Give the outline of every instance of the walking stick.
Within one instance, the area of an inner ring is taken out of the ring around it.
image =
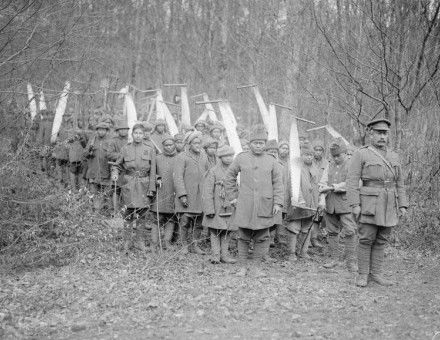
[[[156,195],[156,215],[158,232],[159,244],[160,252],[161,254],[163,250],[162,245],[160,228],[159,213],[159,188],[162,186],[160,185],[157,186]]]
[[[312,209],[315,211],[315,213],[313,216],[312,221],[307,231],[306,236],[302,242],[299,249],[302,251],[305,243],[308,238],[315,223],[319,224],[320,223],[322,219],[321,212],[319,208],[316,209],[316,210]],[[313,210],[309,208],[308,208],[304,208],[307,210]]]

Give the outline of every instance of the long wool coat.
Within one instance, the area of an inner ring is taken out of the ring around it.
[[[205,153],[201,152],[197,155],[190,150],[186,150],[178,155],[176,161],[174,173],[174,186],[176,195],[175,202],[175,213],[186,213],[201,214],[203,210],[202,204],[203,186],[203,182],[208,170],[208,162]],[[186,195],[189,205],[188,207],[184,207],[181,203],[179,198]]]
[[[109,144],[110,140],[107,136],[100,138],[97,136],[93,136],[89,141],[86,147],[84,152],[85,156],[88,160],[87,165],[87,169],[86,178],[92,182],[106,185],[110,184],[110,170],[108,154],[109,148]]]
[[[402,171],[398,155],[395,152],[388,150],[384,156],[387,162],[393,169],[393,172],[375,152],[380,152],[372,146],[367,146],[361,148],[354,153],[350,161],[346,184],[347,186],[347,196],[349,204],[352,207],[360,204],[361,210],[360,223],[365,223],[388,227],[397,225],[398,221],[398,208],[408,206],[408,201],[406,196]],[[359,188],[359,180],[362,180],[363,185]]]
[[[226,198],[224,186],[224,179],[228,167],[224,165],[219,161],[216,166],[209,170],[209,171],[204,184],[203,207],[203,211],[204,215],[202,223],[203,226],[210,228],[222,230],[237,230],[237,228],[230,225],[230,220],[233,210],[233,209]],[[213,218],[209,218],[206,216],[211,214],[215,214]]]
[[[168,154],[164,153],[157,156],[156,167],[156,176],[161,178],[162,182],[162,186],[157,189],[157,197],[152,205],[152,209],[154,212],[159,211],[159,213],[172,214],[174,213],[175,195],[174,191],[173,174],[177,156],[176,152],[172,154]],[[158,197],[158,202],[155,201]]]
[[[225,177],[225,186],[226,194],[229,200],[237,199],[237,206],[231,224],[233,227],[257,230],[268,228],[276,224],[281,224],[282,217],[280,213],[273,215],[273,208],[275,203],[283,207],[284,199],[283,178],[281,168],[275,159],[271,156],[266,154],[256,155],[249,151],[239,153],[229,168]],[[240,184],[237,191],[237,177],[240,172]]]
[[[337,165],[334,161],[329,163],[328,171],[324,172],[324,174],[321,179],[320,185],[329,186],[333,185],[338,191],[331,191],[326,194],[326,212],[330,214],[342,214],[351,213],[351,209],[349,205],[347,200],[346,189],[346,181],[348,169],[348,160],[346,160],[341,164]]]
[[[150,203],[148,196],[148,194],[155,192],[156,184],[156,157],[155,150],[146,144],[144,143],[129,143],[121,149],[121,154],[116,162],[123,170],[122,193],[122,198],[123,204],[130,208],[144,208],[149,207]]]

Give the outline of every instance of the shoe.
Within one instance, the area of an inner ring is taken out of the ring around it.
[[[370,274],[370,280],[382,286],[390,286],[394,285],[394,282],[383,277],[384,276]]]
[[[237,260],[231,257],[227,256],[222,256],[220,259],[221,262],[228,264],[233,264],[237,262]]]
[[[319,240],[315,238],[313,238],[312,240],[311,238],[311,243],[313,247],[320,249],[324,248],[323,247],[323,244],[319,242]]]
[[[322,266],[325,267],[323,268],[330,269],[341,266],[341,263],[338,261],[331,261],[326,263]]]

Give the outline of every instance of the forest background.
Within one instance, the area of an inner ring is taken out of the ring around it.
[[[257,83],[267,104],[273,102],[292,107],[295,115],[316,121],[318,125],[330,124],[355,145],[366,143],[365,123],[375,117],[386,117],[393,123],[392,144],[401,156],[411,204],[408,215],[395,232],[393,244],[431,253],[440,251],[439,211],[440,129],[439,65],[440,61],[440,1],[436,0],[239,0],[235,1],[193,0],[101,0],[9,1],[0,3],[0,105],[1,109],[0,202],[4,208],[0,214],[0,249],[3,263],[32,265],[68,261],[84,243],[93,242],[88,236],[87,204],[60,190],[36,170],[26,87],[30,81],[36,93],[43,91],[52,110],[66,80],[72,83],[68,106],[74,107],[83,120],[94,110],[102,107],[114,114],[119,114],[121,104],[117,96],[110,94],[131,83],[138,112],[144,114],[147,94],[134,89],[160,88],[164,83],[187,83],[190,95],[207,92],[211,99],[228,98],[239,121],[247,126],[260,121],[257,104],[250,92],[236,89],[239,85]],[[291,117],[289,112],[278,110],[280,137],[287,138]],[[200,115],[201,109],[191,100],[192,122]],[[164,88],[165,100],[171,101],[177,89]],[[322,138],[329,142],[329,137],[316,132],[310,138]],[[103,226],[96,238],[103,240],[107,237]],[[300,125],[303,130],[312,126]],[[15,139],[18,145],[10,147]]]

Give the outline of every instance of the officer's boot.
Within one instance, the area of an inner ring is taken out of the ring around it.
[[[298,236],[297,245],[297,254],[300,258],[307,259],[305,260],[310,259],[310,257],[307,253],[309,247],[310,241],[310,232],[309,234],[301,232],[300,232]]]
[[[371,245],[367,244],[361,244],[361,242],[358,246],[358,275],[356,279],[356,285],[360,287],[366,287],[368,283],[368,277],[370,270]]]
[[[220,251],[221,253],[220,244],[220,238],[219,231],[217,230],[212,229],[211,231],[210,229],[211,250],[212,255],[210,261],[214,264],[219,264],[220,262]]]
[[[151,231],[151,247],[150,245],[151,251],[152,253],[156,253],[158,251],[159,247],[159,228],[157,225],[153,225]]]
[[[342,255],[342,251],[338,235],[329,235],[328,240],[330,254],[330,258],[323,266],[324,268],[329,269],[333,268],[340,265],[341,264],[340,259]]]
[[[287,236],[288,255],[288,259],[290,262],[294,262],[297,261],[296,251],[297,239],[298,235],[292,232],[288,231],[287,230],[288,235]]]
[[[385,278],[383,274],[384,255],[385,245],[381,245],[373,244],[371,252],[371,264],[370,279],[380,285],[385,286],[393,286],[394,282]]]
[[[201,255],[206,255],[206,251],[205,253],[200,247],[199,244],[201,241],[202,229],[195,226],[193,229],[192,236],[193,234],[192,240],[192,244],[191,251],[196,254]]]
[[[221,262],[229,264],[237,263],[236,259],[235,259],[231,257],[229,252],[230,234],[228,231],[223,231],[221,235],[220,235],[221,255]]]
[[[346,263],[347,270],[352,273],[358,272],[357,271],[357,269],[355,257],[355,236],[353,235],[349,235],[351,236],[346,236],[343,240],[345,248],[345,255],[344,255]]]
[[[175,226],[173,222],[168,222],[165,224],[164,237],[164,245],[167,250],[169,250],[172,248],[171,241],[173,236],[174,230],[174,226]]]

